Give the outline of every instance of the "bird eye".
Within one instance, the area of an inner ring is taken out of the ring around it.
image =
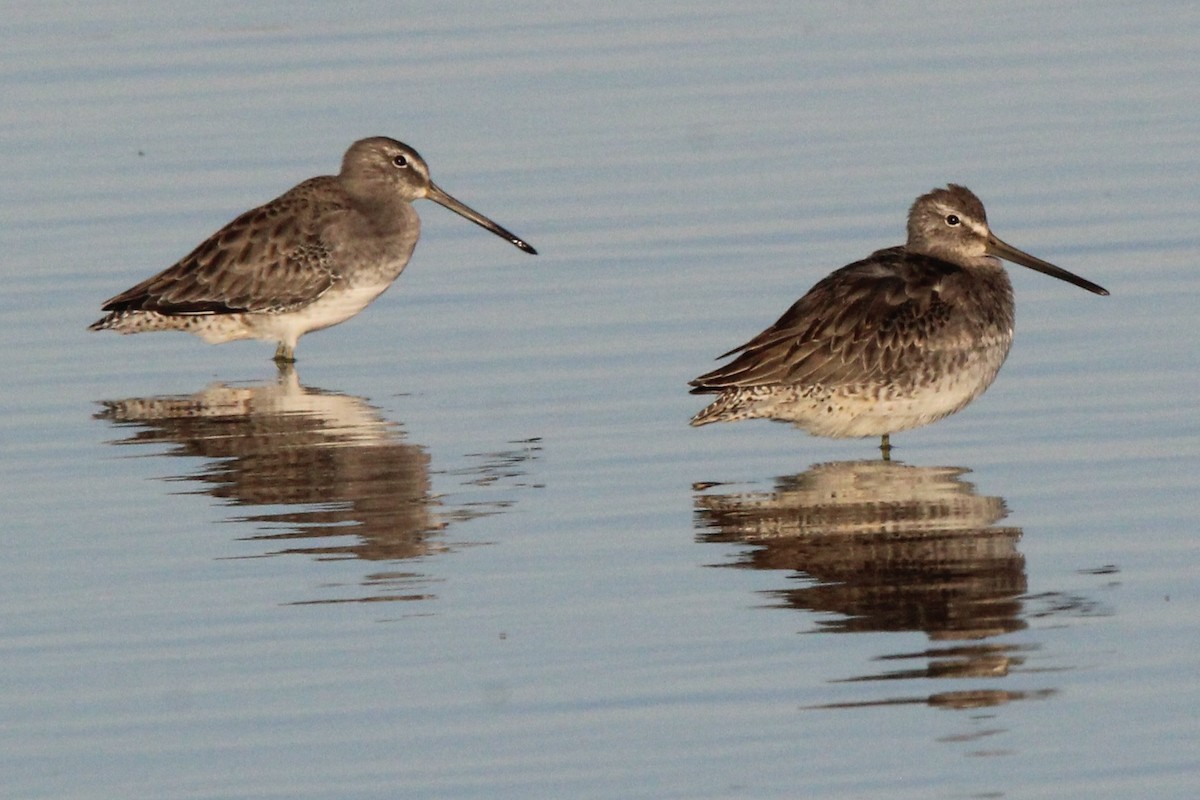
[[[952,226],[957,226],[960,224],[960,220],[958,216],[954,214],[950,214],[945,217],[945,221],[947,225]]]
[[[392,160],[392,162],[395,167],[403,169],[408,167],[409,162],[406,156],[401,154],[395,156]]]

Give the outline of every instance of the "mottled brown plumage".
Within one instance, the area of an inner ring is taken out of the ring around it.
[[[106,301],[103,309],[110,312],[151,311],[163,314],[213,314],[247,312],[285,312],[309,304],[342,278],[332,257],[333,248],[323,239],[322,231],[332,218],[351,211],[349,200],[330,190],[327,178],[315,178],[302,183],[274,201],[238,216],[173,266]],[[314,204],[314,193],[321,198]]]
[[[1008,353],[1013,333],[1014,305],[1011,284],[996,255],[1104,295],[1103,288],[1004,244],[989,231],[982,203],[965,187],[951,185],[918,198],[910,211],[907,244],[878,251],[825,277],[763,333],[719,358],[737,355],[733,361],[690,382],[694,394],[719,394],[718,398],[691,420],[697,426],[719,421],[760,418],[791,422],[813,434],[831,437],[883,435],[886,449],[888,434],[921,426],[960,410],[990,385]]]
[[[446,194],[430,179],[427,165],[415,150],[391,138],[377,137],[357,141],[345,154],[340,174],[308,179],[271,202],[240,215],[171,267],[104,302],[107,315],[90,326],[92,330],[112,329],[125,334],[157,330],[186,330],[214,343],[247,338],[278,340],[277,361],[293,361],[296,342],[304,333],[337,324],[357,314],[397,278],[408,262],[420,232],[420,220],[411,204],[415,199],[430,198],[532,254],[537,251],[510,232]]]

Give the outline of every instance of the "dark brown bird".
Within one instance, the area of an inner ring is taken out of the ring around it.
[[[690,420],[694,427],[720,421],[760,418],[789,422],[816,435],[835,438],[881,436],[886,453],[890,434],[926,425],[962,409],[990,386],[1009,351],[1013,335],[1014,305],[1012,286],[999,257],[1107,296],[1104,288],[1004,243],[990,231],[982,202],[965,187],[952,184],[919,197],[909,211],[907,244],[878,251],[825,277],[763,333],[719,358],[738,355],[733,361],[690,382],[692,394],[715,394],[719,396]]]

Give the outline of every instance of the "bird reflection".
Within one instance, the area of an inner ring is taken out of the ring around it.
[[[454,505],[454,495],[434,495],[426,448],[405,441],[400,426],[384,419],[364,399],[302,386],[294,369],[286,367],[273,382],[245,385],[214,384],[192,395],[161,396],[105,401],[96,417],[134,431],[113,445],[139,445],[165,443],[174,446],[162,455],[200,457],[206,460],[197,472],[179,477],[203,483],[205,492],[233,506],[262,509],[232,518],[257,527],[245,540],[270,542],[274,547],[262,556],[301,552],[323,560],[360,559],[371,561],[406,561],[451,549],[442,534],[450,524],[499,512],[512,503],[511,496]],[[523,462],[537,455],[535,440],[512,450],[472,456],[476,463],[454,474],[463,486],[505,489],[521,485]],[[409,571],[370,573],[362,580],[375,594],[345,599],[390,600],[427,598],[428,577]]]
[[[700,541],[752,544],[729,567],[795,571],[798,587],[770,592],[781,605],[824,613],[816,625],[829,632],[922,631],[936,644],[920,651],[883,656],[881,662],[908,666],[843,681],[875,681],[914,678],[998,678],[1024,662],[1021,646],[986,642],[989,638],[1023,629],[1022,599],[1027,587],[1024,559],[1017,547],[1021,529],[996,525],[1008,514],[1002,498],[982,496],[961,477],[968,470],[955,467],[914,467],[897,462],[873,461],[820,464],[801,474],[777,478],[774,490],[718,494],[720,484],[698,485],[694,501]],[[988,690],[940,693],[911,700],[890,699],[882,702],[920,702],[941,706],[971,707],[1004,703],[1028,694]]]

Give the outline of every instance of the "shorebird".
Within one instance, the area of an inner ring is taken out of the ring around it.
[[[389,137],[372,137],[355,142],[345,154],[339,175],[309,178],[277,198],[234,219],[169,268],[104,302],[106,315],[89,327],[93,330],[111,329],[124,334],[173,329],[194,333],[212,344],[247,338],[279,342],[274,358],[279,363],[292,363],[298,338],[306,333],[335,325],[356,315],[391,285],[408,263],[419,236],[421,222],[411,202],[422,198],[434,201],[503,238],[527,253],[537,254],[531,245],[446,193],[431,180],[427,164],[415,150]]]
[[[1008,354],[1013,336],[1014,308],[1013,289],[999,257],[1106,296],[1106,289],[1007,244],[990,232],[982,202],[965,187],[952,184],[919,197],[909,211],[906,244],[877,251],[865,259],[840,268],[816,284],[768,329],[718,358],[738,355],[733,361],[690,382],[692,394],[718,394],[716,399],[692,418],[691,425],[759,418],[789,422],[815,435],[834,438],[879,436],[885,457],[890,449],[890,434],[926,425],[959,411],[988,388]]]

